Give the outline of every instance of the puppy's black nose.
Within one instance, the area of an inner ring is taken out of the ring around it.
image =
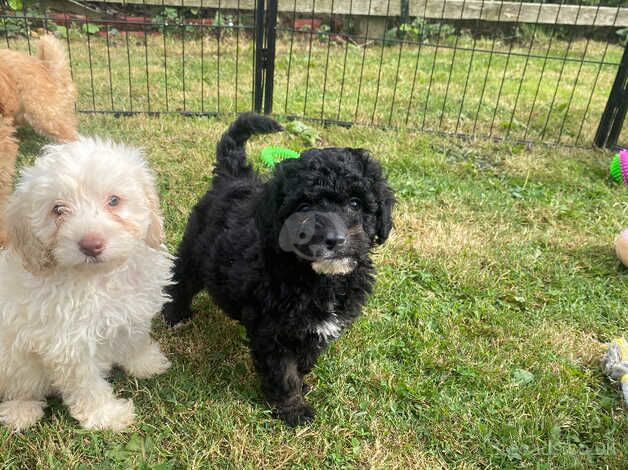
[[[325,242],[326,247],[330,250],[345,243],[346,239],[344,235],[339,233],[333,232],[326,233]]]
[[[104,251],[105,245],[104,239],[100,236],[95,234],[87,234],[79,241],[79,245],[80,251],[84,254],[88,256],[95,257],[99,255]]]

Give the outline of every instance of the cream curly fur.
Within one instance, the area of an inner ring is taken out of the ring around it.
[[[9,247],[0,253],[0,421],[16,430],[24,429],[42,417],[46,395],[59,394],[73,415],[84,428],[122,430],[134,421],[134,407],[130,400],[116,398],[109,383],[105,379],[113,365],[119,365],[129,374],[143,379],[166,371],[171,364],[150,336],[151,321],[166,299],[162,289],[170,282],[171,259],[162,243],[162,228],[153,176],[138,150],[91,139],[82,139],[72,143],[48,146],[32,168],[25,169],[6,210],[10,230]],[[101,253],[84,252],[85,239],[102,240]]]
[[[33,57],[12,50],[0,49],[0,246],[6,244],[6,235],[1,216],[10,193],[17,152],[17,142],[15,138],[16,127],[28,124],[38,132],[58,142],[70,141],[77,139],[77,120],[74,108],[77,94],[71,78],[70,69],[62,43],[50,35],[43,35],[36,44],[37,56]]]

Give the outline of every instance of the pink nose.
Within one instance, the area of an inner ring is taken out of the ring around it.
[[[88,256],[95,257],[101,254],[104,250],[105,246],[105,242],[103,238],[99,235],[95,234],[87,234],[79,241],[79,245],[80,251],[84,254]]]

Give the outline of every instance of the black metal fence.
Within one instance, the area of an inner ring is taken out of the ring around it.
[[[217,0],[171,2],[150,0],[135,2],[52,2],[54,9],[43,10],[37,3],[7,2],[0,13],[0,36],[9,48],[33,51],[32,37],[50,29],[66,41],[73,77],[79,89],[78,111],[89,113],[147,114],[176,113],[211,116],[254,109],[278,115],[349,126],[354,124],[388,128],[407,128],[439,133],[576,146],[596,145],[611,147],[628,138],[625,117],[628,100],[628,9],[613,0],[607,6],[594,0],[558,0],[554,4],[498,0]]]

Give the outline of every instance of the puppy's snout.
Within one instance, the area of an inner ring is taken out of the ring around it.
[[[87,234],[79,241],[79,245],[80,251],[84,254],[88,256],[95,257],[99,255],[103,252],[105,247],[105,243],[104,239],[100,235],[94,234]]]
[[[331,250],[342,245],[346,242],[346,238],[344,234],[335,232],[328,232],[325,237],[325,243],[327,250]]]

